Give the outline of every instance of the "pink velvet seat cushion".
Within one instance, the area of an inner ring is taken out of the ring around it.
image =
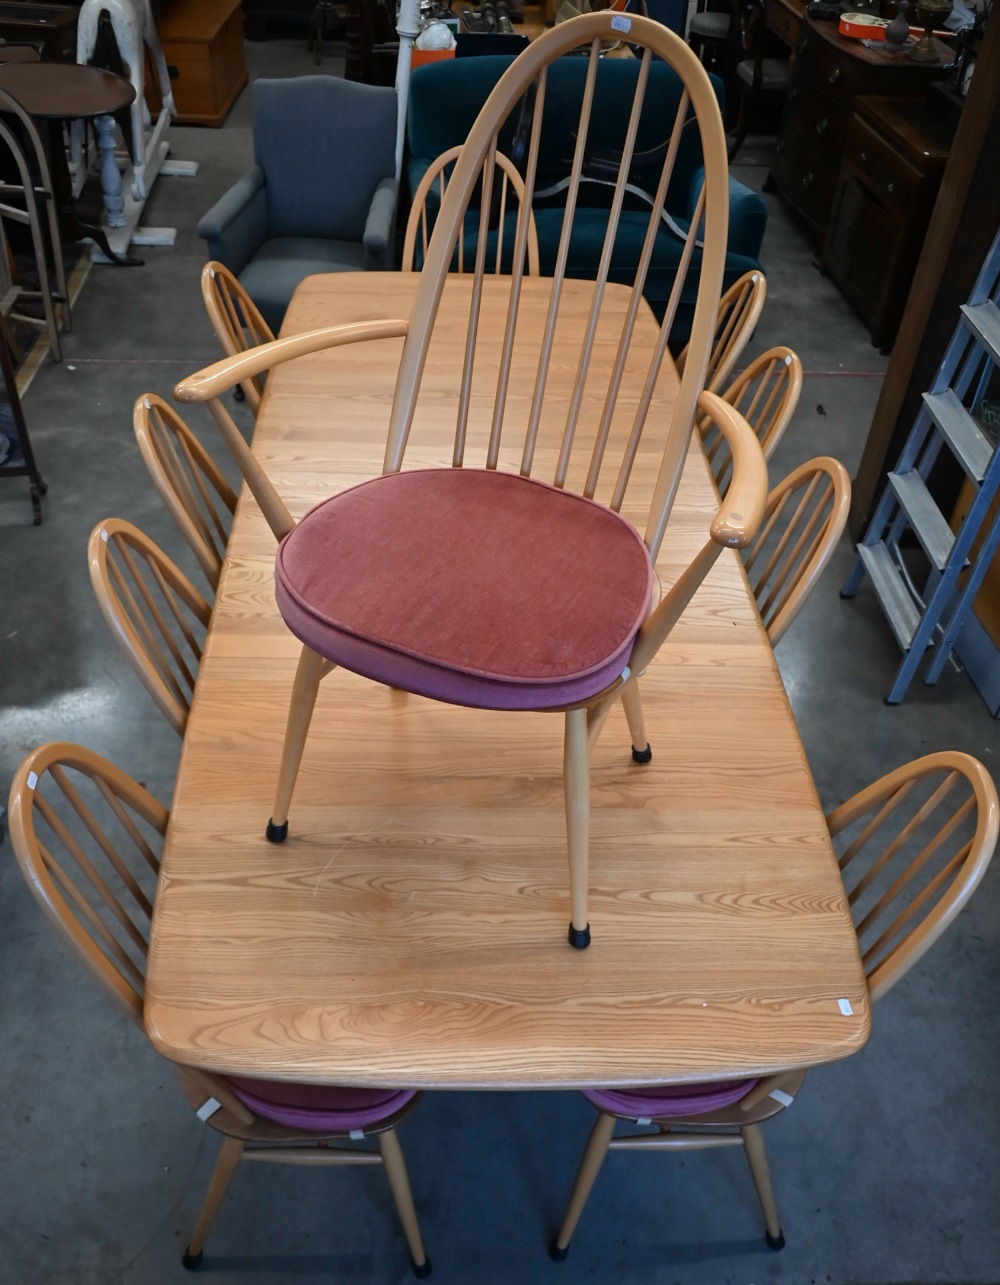
[[[648,614],[653,574],[647,549],[633,527],[618,514],[586,498],[531,479],[489,470],[448,468],[389,474],[356,486],[316,506],[281,543],[276,562],[276,600],[289,629],[310,648],[343,667],[396,687],[453,703],[489,708],[545,709],[587,699],[614,680],[626,664],[637,630]]]
[[[415,1097],[416,1090],[395,1090],[375,1088],[352,1088],[228,1077],[226,1082],[236,1097],[258,1116],[286,1126],[323,1133],[351,1132],[376,1125],[399,1111]]]
[[[631,1120],[680,1118],[708,1113],[736,1103],[748,1094],[759,1082],[754,1079],[708,1082],[692,1085],[660,1085],[619,1090],[615,1089],[585,1090],[583,1095],[597,1108],[619,1118]]]

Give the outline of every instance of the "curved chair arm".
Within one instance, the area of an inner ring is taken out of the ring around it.
[[[174,398],[183,403],[199,403],[218,397],[239,383],[265,372],[287,360],[362,340],[406,337],[410,323],[402,320],[381,320],[353,323],[310,331],[272,341],[219,361],[178,383],[174,390]]]
[[[370,339],[399,338],[407,334],[409,323],[400,319],[355,323],[325,328],[275,340],[222,360],[180,382],[174,389],[174,398],[183,403],[207,402],[213,418],[276,539],[281,540],[296,524],[290,512],[256,459],[220,397],[235,385],[251,379],[288,360],[347,344]]]
[[[390,249],[393,240],[399,186],[395,177],[386,177],[379,182],[373,195],[363,235],[367,269],[385,269],[392,265]]]
[[[713,421],[729,445],[734,461],[733,480],[711,524],[709,541],[677,579],[639,631],[629,661],[629,668],[634,675],[640,673],[654,657],[723,549],[743,547],[752,540],[763,518],[768,491],[767,467],[760,444],[753,430],[743,417],[716,394],[701,392],[698,401],[698,411]]]
[[[259,166],[255,165],[232,186],[200,220],[197,227],[197,235],[208,242],[208,257],[222,263],[234,273],[239,273],[268,236],[268,218],[264,170]]]

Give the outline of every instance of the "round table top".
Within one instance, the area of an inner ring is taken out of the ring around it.
[[[14,97],[31,116],[43,119],[68,119],[87,118],[113,113],[131,104],[135,97],[135,88],[123,78],[98,68],[72,63],[41,62],[37,63],[0,63],[0,88]]]

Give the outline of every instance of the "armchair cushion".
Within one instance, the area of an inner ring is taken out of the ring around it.
[[[319,1133],[348,1133],[376,1125],[398,1112],[416,1096],[415,1090],[353,1088],[229,1077],[226,1082],[236,1097],[259,1116],[291,1128],[305,1129]]]
[[[619,1118],[633,1120],[677,1119],[709,1113],[738,1102],[759,1083],[756,1079],[706,1082],[688,1085],[662,1085],[619,1090],[615,1089],[583,1090],[583,1096],[600,1110]]]
[[[275,334],[279,331],[289,300],[300,282],[310,275],[342,271],[363,271],[368,266],[366,250],[362,243],[314,238],[275,238],[265,242],[239,275],[242,284]]]

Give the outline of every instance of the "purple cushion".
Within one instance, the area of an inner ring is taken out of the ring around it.
[[[639,1087],[623,1090],[608,1089],[583,1091],[583,1095],[595,1106],[606,1113],[628,1120],[674,1118],[704,1114],[736,1103],[749,1093],[759,1081],[753,1080],[720,1081],[689,1085]]]
[[[226,1082],[236,1097],[259,1116],[286,1126],[314,1131],[320,1133],[349,1132],[375,1125],[397,1112],[415,1097],[416,1090],[396,1090],[373,1088],[353,1088],[227,1077]]]
[[[495,709],[545,709],[587,699],[607,686],[625,668],[637,630],[648,614],[653,572],[644,542],[627,521],[601,504],[534,480],[495,471],[448,468],[389,474],[356,486],[316,506],[280,544],[276,566],[276,602],[291,632],[316,652],[350,670],[400,688],[453,703]]]

